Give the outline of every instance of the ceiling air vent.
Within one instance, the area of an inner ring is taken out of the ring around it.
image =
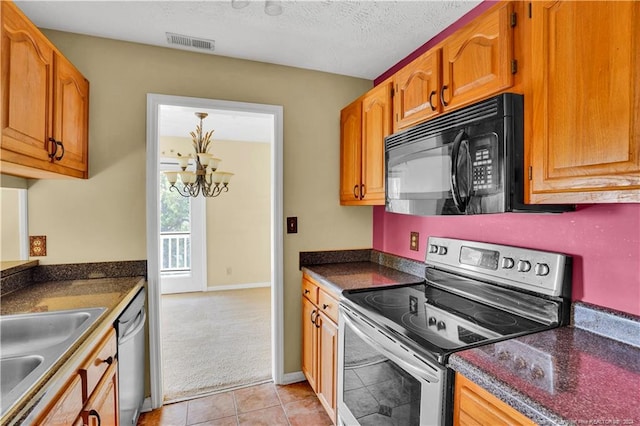
[[[215,47],[215,41],[206,39],[199,38],[167,32],[166,34],[168,43],[171,44],[194,48],[198,49],[214,51]]]

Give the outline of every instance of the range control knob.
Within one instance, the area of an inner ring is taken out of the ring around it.
[[[438,254],[441,255],[446,255],[447,253],[447,248],[443,246],[440,246],[438,250]]]
[[[534,365],[531,370],[531,378],[538,380],[539,380],[545,377],[545,375],[544,371],[540,366]]]
[[[531,270],[531,264],[529,261],[525,260],[519,260],[518,262],[518,266],[517,268],[518,272],[527,272]]]
[[[522,370],[526,368],[527,367],[527,363],[523,357],[522,357],[519,356],[514,359],[514,362],[516,370]]]
[[[438,253],[439,246],[438,248],[438,246],[434,244],[430,244],[429,247],[429,253]]]
[[[435,317],[434,316],[430,316],[432,317],[429,317],[428,321],[428,325],[431,326],[436,325],[437,322]]]
[[[550,270],[548,264],[542,263],[537,263],[535,266],[534,270],[536,275],[539,276],[545,276],[549,274]]]
[[[438,331],[446,329],[446,323],[445,325],[444,321],[438,321],[437,325],[437,329]]]
[[[515,263],[514,259],[509,257],[506,257],[502,258],[502,265],[501,265],[503,269],[511,269],[514,267]]]

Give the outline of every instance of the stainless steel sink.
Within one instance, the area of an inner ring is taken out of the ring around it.
[[[0,316],[0,385],[1,391],[0,414],[4,414],[32,388],[62,356],[66,353],[103,313],[107,308],[92,308],[40,313]]]

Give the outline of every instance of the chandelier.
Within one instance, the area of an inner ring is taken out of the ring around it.
[[[205,197],[216,197],[229,190],[228,186],[233,173],[218,171],[218,166],[221,160],[208,153],[214,129],[203,134],[203,119],[209,115],[203,112],[194,113],[200,120],[200,124],[196,126],[195,132],[189,132],[192,138],[195,154],[182,155],[178,151],[176,158],[182,171],[168,171],[164,172],[170,185],[170,190],[174,190],[184,197],[196,197],[201,194]],[[193,170],[186,170],[191,165],[195,166]]]

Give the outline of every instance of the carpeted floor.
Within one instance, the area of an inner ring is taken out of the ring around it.
[[[262,382],[271,379],[271,345],[270,288],[162,295],[162,351],[165,401],[175,401],[240,386]]]

